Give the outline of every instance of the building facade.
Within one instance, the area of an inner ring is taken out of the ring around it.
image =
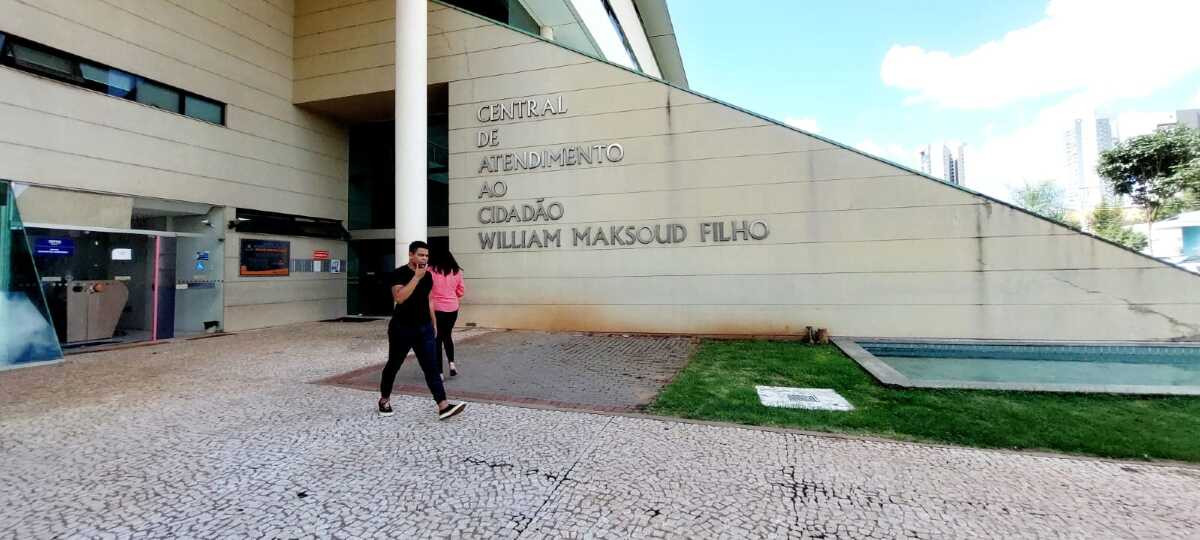
[[[811,324],[841,335],[1025,339],[1191,339],[1200,334],[1200,293],[1192,293],[1195,276],[996,201],[690,91],[664,0],[503,0],[470,5],[402,0],[224,0],[211,2],[0,0],[6,60],[0,67],[0,173],[19,212],[48,314],[65,345],[119,337],[155,339],[388,311],[384,274],[396,265],[395,249],[418,237],[454,251],[466,270],[469,291],[460,320],[482,326],[566,330],[786,335]]]
[[[965,185],[966,180],[965,157],[965,144],[958,144],[955,152],[952,152],[948,146],[943,146],[943,169],[945,172],[945,180],[951,184],[960,185]]]
[[[942,154],[940,160],[935,161],[933,157],[932,144],[926,146],[918,152],[920,173],[937,178],[955,185],[966,186],[965,154],[966,143],[955,143],[955,150],[951,149],[950,143],[937,143],[941,146]]]
[[[1192,129],[1200,129],[1200,109],[1185,109],[1181,110],[1176,110],[1176,116],[1177,124],[1188,127]]]

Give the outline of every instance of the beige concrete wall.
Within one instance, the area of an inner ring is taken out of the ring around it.
[[[237,0],[202,2],[167,0],[0,0],[0,29],[33,40],[227,103],[227,126],[219,126],[8,69],[0,69],[4,123],[0,127],[0,176],[31,183],[224,205],[236,205],[324,217],[345,218],[347,139],[343,127],[292,106],[292,5],[284,0]]]
[[[239,275],[239,252],[241,238],[251,238],[290,241],[291,259],[308,259],[314,250],[328,250],[331,259],[345,260],[348,255],[346,242],[311,238],[283,237],[231,232],[226,235],[224,257],[225,330],[234,331],[307,321],[332,319],[346,314],[346,273],[312,272],[292,272],[288,277],[256,277]]]
[[[227,126],[219,126],[6,68],[0,69],[0,177],[45,186],[240,207],[346,220],[348,163],[347,133],[340,124],[293,106],[295,4],[292,0],[0,0],[0,30],[226,103]],[[226,289],[227,329],[239,329],[344,314],[345,275],[323,275],[320,287],[308,291],[296,278],[239,280],[235,270]],[[344,257],[345,243],[334,242],[322,246]],[[227,245],[236,246],[238,235],[230,233]],[[308,241],[291,239],[297,248]]]
[[[12,70],[0,70],[1,105],[6,120],[0,128],[0,176],[39,184],[224,205],[238,205],[324,217],[346,217],[347,142],[343,127],[292,106],[292,3],[280,0],[242,0],[191,2],[168,0],[0,0],[2,30],[227,103],[227,126],[218,126]]]
[[[828,328],[836,335],[915,337],[1115,340],[1200,338],[1200,280],[1190,274],[1002,204],[715,102],[510,31],[498,32],[494,48],[479,42],[457,55],[450,70],[451,246],[466,269],[469,292],[461,321],[496,327],[571,330],[774,334],[794,332],[808,325]],[[614,142],[624,146],[621,162],[505,172],[480,172],[480,160],[487,155]],[[673,223],[688,227],[689,239],[683,243],[592,247],[572,244],[572,228],[659,225]],[[557,99],[562,96],[568,112],[550,117],[482,123],[475,116],[481,106],[521,99]],[[561,203],[565,215],[554,222],[482,224],[478,216],[482,206],[538,204]],[[562,231],[560,248],[483,249],[480,234],[541,229]],[[771,229],[767,239],[727,242],[699,241],[701,222],[764,220]],[[508,193],[500,199],[480,198],[482,184],[505,181]],[[476,147],[478,132],[497,128],[501,144],[482,150]]]
[[[99,194],[30,186],[23,189],[17,188],[17,204],[21,211],[22,221],[28,224],[64,224],[91,227],[123,229],[131,229],[133,201],[131,197]]]
[[[295,26],[295,103],[305,103],[395,90],[394,46],[395,26],[394,0],[368,0],[364,2],[349,2],[338,0],[297,0]],[[504,73],[550,62],[582,63],[586,57],[564,53],[564,49],[452,8],[429,2],[428,25],[428,75],[430,84],[461,80],[475,76]],[[468,52],[476,64],[469,66],[467,61]]]

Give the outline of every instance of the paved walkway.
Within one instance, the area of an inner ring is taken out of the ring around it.
[[[593,411],[632,412],[650,404],[662,389],[686,364],[696,340],[683,337],[600,335],[519,331],[496,331],[456,340],[457,365],[463,376],[445,378],[447,391],[466,399],[540,405]],[[378,392],[383,363],[332,377],[321,382]],[[418,363],[411,358],[400,368],[393,391],[426,397],[429,393]]]
[[[441,538],[680,537],[1059,537],[1194,538],[1200,534],[1200,470],[791,434],[626,417],[475,404],[460,418],[439,424],[429,398],[396,397],[394,418],[376,418],[372,393],[308,382],[379,362],[384,349],[381,324],[307,324],[204,340],[71,357],[65,365],[0,372],[0,538],[97,537],[437,537]]]

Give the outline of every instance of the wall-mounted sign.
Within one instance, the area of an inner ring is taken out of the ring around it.
[[[114,248],[111,252],[111,260],[116,261],[132,261],[133,259],[132,248]]]
[[[311,257],[315,260],[328,260],[330,257],[329,251],[325,250],[314,250]]]
[[[341,273],[342,269],[342,260],[330,260],[330,273]]]
[[[289,261],[290,257],[290,242],[284,241],[249,239],[242,239],[240,243],[240,252],[239,263],[241,276],[286,276],[290,275]]]
[[[194,269],[198,272],[203,272],[207,270],[207,261],[203,260],[199,260],[195,262]]]
[[[210,260],[210,251],[197,251],[195,256],[195,260],[200,261],[206,261]]]
[[[68,237],[44,237],[35,239],[35,254],[42,255],[72,255],[75,249],[75,245],[73,239]]]

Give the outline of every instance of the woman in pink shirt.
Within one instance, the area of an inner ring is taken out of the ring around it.
[[[457,371],[454,356],[454,345],[452,339],[452,331],[458,315],[459,300],[465,293],[462,270],[449,250],[437,250],[431,255],[429,263],[433,284],[429,299],[433,306],[436,323],[437,356],[440,370],[443,347],[448,364],[450,376],[457,376]]]

